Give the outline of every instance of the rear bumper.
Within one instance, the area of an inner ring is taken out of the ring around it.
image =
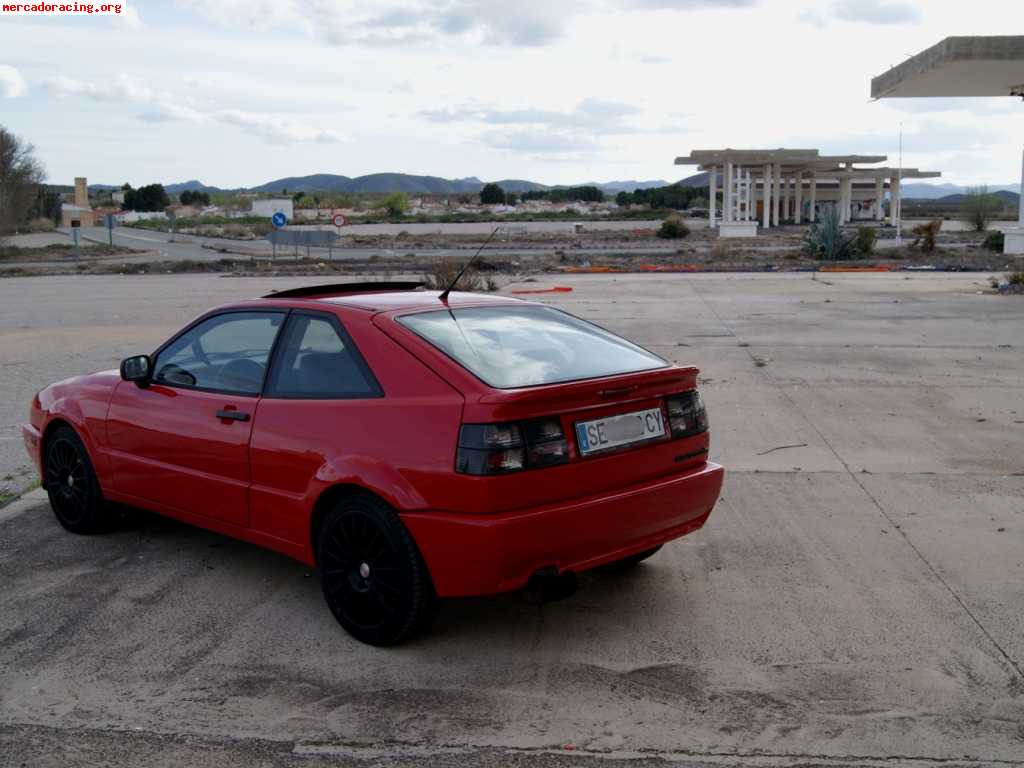
[[[25,447],[35,466],[37,471],[42,475],[41,455],[41,434],[39,430],[31,424],[22,424],[22,434]]]
[[[688,472],[613,493],[555,505],[492,515],[472,515],[438,512],[406,513],[401,516],[417,543],[430,571],[439,597],[449,597],[492,594],[517,590],[539,569],[553,566],[560,572],[580,572],[653,547],[695,531],[704,524],[718,498],[724,478],[724,468],[711,462]]]

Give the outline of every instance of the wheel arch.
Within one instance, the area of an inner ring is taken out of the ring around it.
[[[314,503],[310,520],[309,535],[309,543],[314,564],[318,558],[317,543],[320,531],[324,518],[333,506],[343,499],[362,494],[371,495],[392,506],[388,500],[379,494],[357,483],[344,482],[329,486],[322,491]]]
[[[70,428],[82,441],[84,446],[85,441],[81,436],[78,430],[73,423],[64,418],[58,416],[49,420],[45,426],[40,439],[40,454],[42,470],[41,475],[41,484],[44,489],[46,488],[46,452],[50,442],[55,434],[60,428],[65,427]],[[88,452],[88,445],[86,449]]]

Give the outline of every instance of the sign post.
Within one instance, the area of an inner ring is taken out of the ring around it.
[[[77,260],[80,256],[80,252],[79,248],[80,242],[80,230],[81,224],[80,220],[72,220],[71,225],[72,229],[71,230],[74,246],[74,258]]]
[[[277,237],[278,231],[285,227],[288,221],[287,215],[280,211],[276,211],[271,217],[271,222],[276,232],[271,233],[272,251],[272,260],[276,261],[276,247],[278,238]]]
[[[347,225],[348,222],[346,217],[342,213],[338,213],[333,216],[332,222],[338,230],[338,236],[340,239],[341,233],[341,228]],[[332,244],[329,244],[329,261],[333,259],[333,255]]]
[[[108,232],[109,244],[112,249],[113,246],[112,233],[114,226],[114,214],[106,214],[106,225]]]

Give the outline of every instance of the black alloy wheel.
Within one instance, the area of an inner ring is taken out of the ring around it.
[[[372,495],[360,493],[340,500],[324,519],[318,536],[317,561],[323,593],[328,605],[338,622],[355,638],[370,645],[383,646],[398,644],[411,637],[431,621],[436,598],[429,574],[413,539],[395,512],[385,503]]]
[[[51,506],[58,521],[65,529],[78,534],[91,534],[106,531],[110,526],[110,519],[106,512],[101,490],[94,469],[84,445],[75,431],[71,427],[61,426],[46,441],[44,459],[44,482]]]

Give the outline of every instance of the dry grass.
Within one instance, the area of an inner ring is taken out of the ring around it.
[[[423,276],[424,285],[431,290],[444,290],[449,287],[465,264],[463,260],[452,258],[437,260],[431,268],[426,271]],[[469,268],[459,279],[453,290],[468,292],[492,292],[497,290],[499,286],[492,277],[483,278],[474,268]]]

